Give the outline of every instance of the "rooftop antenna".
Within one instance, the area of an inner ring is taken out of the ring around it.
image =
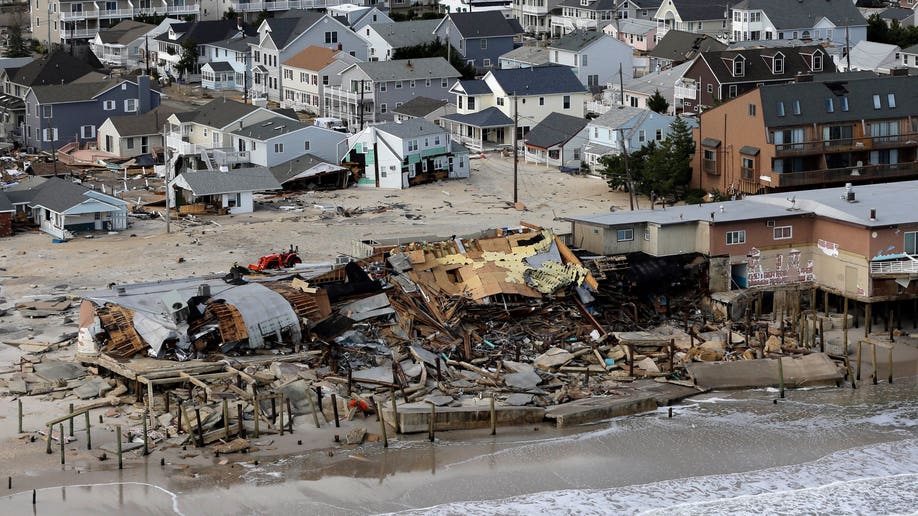
[[[796,201],[796,197],[794,196],[786,199],[787,201],[791,203],[791,207],[788,209],[793,210],[797,209],[796,208],[795,205]]]

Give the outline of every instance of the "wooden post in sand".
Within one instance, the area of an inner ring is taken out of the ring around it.
[[[388,448],[388,443],[387,432],[385,424],[385,418],[382,409],[382,403],[377,401],[377,414],[379,415],[379,419],[380,423],[384,446],[386,448]]]
[[[119,470],[123,469],[122,451],[122,447],[121,436],[122,436],[121,429],[122,429],[121,425],[116,425],[116,450],[118,462],[118,468]]]
[[[87,450],[92,450],[91,431],[91,424],[89,410],[86,410],[84,413],[85,418],[86,434],[86,442]]]
[[[888,350],[888,383],[891,384],[893,383],[893,348],[891,345]]]
[[[785,398],[785,387],[783,369],[783,362],[781,357],[779,357],[777,362],[779,386],[779,394],[781,399]]]
[[[857,368],[857,372],[856,377],[859,382],[861,379],[861,367],[862,345],[862,341],[859,341],[857,347],[857,356],[856,360]]]
[[[873,383],[875,386],[878,382],[878,374],[877,355],[876,350],[877,346],[875,342],[872,345],[872,353],[873,373],[872,375],[873,379]],[[890,313],[891,315],[891,310]]]
[[[491,436],[496,435],[496,416],[495,401],[493,393],[490,398],[490,422]]]

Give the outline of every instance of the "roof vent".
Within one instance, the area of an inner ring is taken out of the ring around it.
[[[855,193],[853,189],[853,185],[850,183],[846,183],[844,195],[841,197],[847,201],[847,202],[852,203],[856,202]]]
[[[876,221],[877,219],[876,209],[870,209],[869,216],[869,220],[872,221]]]

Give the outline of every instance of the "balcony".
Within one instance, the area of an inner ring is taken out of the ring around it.
[[[327,86],[324,90],[326,98],[333,99],[337,101],[342,101],[355,104],[362,101],[365,104],[372,104],[375,100],[375,90],[371,87],[364,87],[362,95],[360,91],[354,91],[350,89],[336,86]]]
[[[271,11],[282,11],[292,9],[319,9],[331,6],[340,5],[348,0],[295,0],[273,1],[264,2],[262,1],[248,1],[230,0],[230,5],[236,12],[259,12],[264,10]]]
[[[523,1],[518,5],[519,10],[522,15],[544,16],[548,14],[551,10],[547,2],[542,2],[543,5],[535,5],[537,2],[530,0],[529,2]]]
[[[903,179],[911,177],[918,177],[918,162],[872,165],[859,166],[811,171],[786,173],[773,173],[771,176],[774,182],[771,186],[782,188],[791,188],[811,185],[831,183],[841,184],[848,182],[877,179]]]
[[[61,20],[65,22],[70,21],[82,21],[82,20],[98,18],[99,11],[95,10],[79,10],[81,11],[61,12]]]
[[[747,167],[741,167],[740,172],[741,170],[741,179],[746,180],[755,180],[755,173],[753,168]]]
[[[133,18],[135,9],[130,8],[126,8],[124,9],[119,9],[105,10],[105,9],[97,11],[97,18],[110,19]]]
[[[870,274],[872,277],[877,276],[885,276],[914,275],[918,278],[918,259],[910,256],[908,260],[902,260],[880,261],[870,263]]]
[[[790,157],[811,154],[817,154],[895,148],[910,147],[918,146],[918,133],[909,133],[900,135],[851,138],[846,138],[834,140],[818,140],[795,143],[775,144],[775,157]]]
[[[711,175],[720,175],[720,172],[716,160],[707,159],[703,159],[703,168],[705,172]]]
[[[675,98],[680,99],[688,99],[695,100],[697,96],[697,91],[698,91],[694,85],[689,85],[681,84],[677,83],[674,88],[675,92]]]
[[[80,39],[93,38],[98,32],[99,28],[82,28],[78,29],[66,29],[61,32],[61,38],[65,40],[70,39]]]
[[[197,154],[196,149],[196,145],[187,141],[187,137],[183,137],[176,133],[167,133],[166,142],[167,147],[174,149],[179,155],[192,155]]]
[[[195,4],[175,5],[158,5],[146,7],[142,7],[113,9],[101,9],[73,11],[68,12],[63,10],[60,14],[61,21],[66,22],[77,21],[81,21],[89,19],[128,19],[140,15],[166,14],[175,15],[199,14],[200,10],[200,5],[196,3]]]

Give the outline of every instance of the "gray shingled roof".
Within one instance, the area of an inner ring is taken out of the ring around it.
[[[248,114],[259,109],[259,107],[253,105],[241,103],[223,98],[218,98],[192,111],[184,113],[178,113],[177,116],[181,122],[193,122],[217,128],[222,128]]]
[[[752,48],[733,50],[709,52],[704,52],[700,55],[721,84],[742,82],[744,83],[794,79],[799,74],[808,74],[813,72],[810,67],[811,56],[803,54],[823,53],[822,72],[835,72],[834,62],[818,44],[810,46],[781,48]],[[771,72],[771,57],[780,52],[784,57],[784,64],[783,73],[776,74]],[[744,72],[743,76],[737,77],[733,76],[733,60],[739,56],[745,59]]]
[[[480,79],[476,80],[460,80],[459,85],[467,95],[475,95],[492,94],[491,90],[485,81]]]
[[[209,66],[212,71],[217,72],[229,72],[234,70],[228,62],[224,61],[217,61],[215,62],[210,62],[205,64],[204,66]]]
[[[723,2],[708,0],[671,0],[675,6],[679,15],[684,22],[691,21],[716,20],[726,19],[725,12],[727,8],[726,4],[735,4],[737,0],[726,0]],[[763,0],[769,2],[773,0]]]
[[[443,119],[449,120],[472,126],[481,128],[502,127],[513,125],[513,120],[496,107],[493,106],[475,113],[461,114],[456,113],[444,116]]]
[[[551,113],[538,124],[532,128],[528,134],[526,144],[546,149],[556,145],[565,143],[579,133],[589,123],[586,119],[554,112]]]
[[[4,192],[0,191],[0,213],[7,212],[12,212],[15,210],[11,202]]]
[[[87,63],[75,58],[64,51],[59,50],[46,57],[39,58],[19,68],[12,73],[10,78],[13,83],[29,86],[69,83],[95,70],[95,68]]]
[[[436,37],[433,33],[434,29],[438,26],[441,20],[437,19],[431,20],[415,20],[391,23],[377,23],[371,24],[368,26],[378,33],[380,37],[395,49],[414,46],[434,41]]]
[[[590,31],[576,30],[564,36],[557,41],[551,44],[549,48],[577,52],[590,45],[596,41],[603,38],[608,38],[615,39],[600,31]]]
[[[263,121],[257,122],[239,129],[233,130],[232,134],[264,141],[285,134],[299,130],[310,126],[310,125],[296,120],[292,120],[283,116],[278,116]]]
[[[422,96],[416,96],[411,100],[392,110],[392,112],[415,117],[424,117],[434,111],[448,104],[450,101],[434,99]]]
[[[100,93],[114,87],[122,82],[122,80],[112,80],[110,81],[81,83],[79,82],[61,85],[52,85],[34,86],[31,88],[37,99],[42,104],[88,101]]]
[[[546,48],[535,46],[521,46],[500,56],[501,59],[505,59],[536,66],[550,63],[550,57],[549,52]]]
[[[41,206],[55,212],[61,213],[91,199],[87,194],[89,189],[73,182],[55,177],[50,177],[45,181],[30,191],[35,194],[29,201],[29,206]],[[111,197],[113,203],[123,203],[123,201]]]
[[[279,49],[283,49],[306,31],[310,27],[325,16],[325,14],[317,11],[309,10],[301,10],[297,12],[295,16],[291,15],[294,11],[292,10],[282,17],[269,18],[265,20],[271,32],[271,38]]]
[[[407,59],[386,61],[364,62],[356,63],[352,65],[360,68],[372,81],[386,81],[451,78],[458,78],[461,74],[442,57]]]
[[[171,114],[185,111],[182,109],[161,105],[155,109],[143,114],[115,116],[109,118],[119,135],[123,137],[128,136],[138,136],[160,134],[163,130],[166,120]]]
[[[411,138],[428,135],[442,134],[445,130],[441,127],[423,118],[416,118],[410,120],[399,122],[389,122],[374,126],[376,130],[394,135],[402,139]]]
[[[583,92],[588,91],[569,67],[557,65],[536,67],[488,71],[507,94],[530,95],[535,95]]]
[[[300,174],[318,165],[327,163],[333,165],[311,154],[306,154],[279,164],[270,168],[271,173],[280,184],[283,184]]]
[[[619,2],[615,0],[602,0],[590,1],[587,6],[582,5],[581,0],[564,0],[558,5],[561,7],[570,7],[584,10],[597,11],[612,11]]]
[[[742,0],[734,5],[734,9],[762,10],[775,27],[780,30],[797,29],[811,27],[821,19],[826,18],[838,27],[866,25],[866,21],[860,11],[851,0]]]
[[[590,121],[591,124],[602,127],[606,127],[614,129],[623,128],[629,128],[634,125],[630,123],[639,117],[646,116],[650,111],[645,109],[628,106],[616,106],[611,109],[597,118]]]
[[[764,123],[767,127],[797,126],[848,121],[896,119],[918,112],[918,98],[914,93],[918,87],[918,76],[902,76],[831,82],[806,82],[764,86],[760,90]],[[793,115],[794,101],[799,101],[801,115]],[[778,102],[784,102],[785,116],[778,116]],[[828,112],[826,99],[833,98],[834,112]],[[843,112],[840,99],[847,96],[848,110]],[[879,96],[880,110],[874,107],[874,94]],[[896,107],[890,107],[888,95],[894,95]]]
[[[131,20],[123,20],[111,28],[100,30],[98,34],[103,43],[127,45],[157,27],[154,25]]]
[[[514,18],[507,18],[499,11],[476,11],[472,12],[452,13],[447,15],[463,38],[482,38],[514,36],[524,33],[524,31],[518,21]]]
[[[205,171],[185,172],[180,176],[189,186],[195,196],[224,194],[246,192],[255,192],[275,190],[281,189],[281,185],[268,168],[259,166],[250,168],[232,169],[226,172],[216,171]]]
[[[648,54],[652,57],[679,62],[683,62],[694,58],[698,53],[708,51],[724,50],[726,45],[707,35],[697,34],[676,30],[670,30],[666,34]]]

